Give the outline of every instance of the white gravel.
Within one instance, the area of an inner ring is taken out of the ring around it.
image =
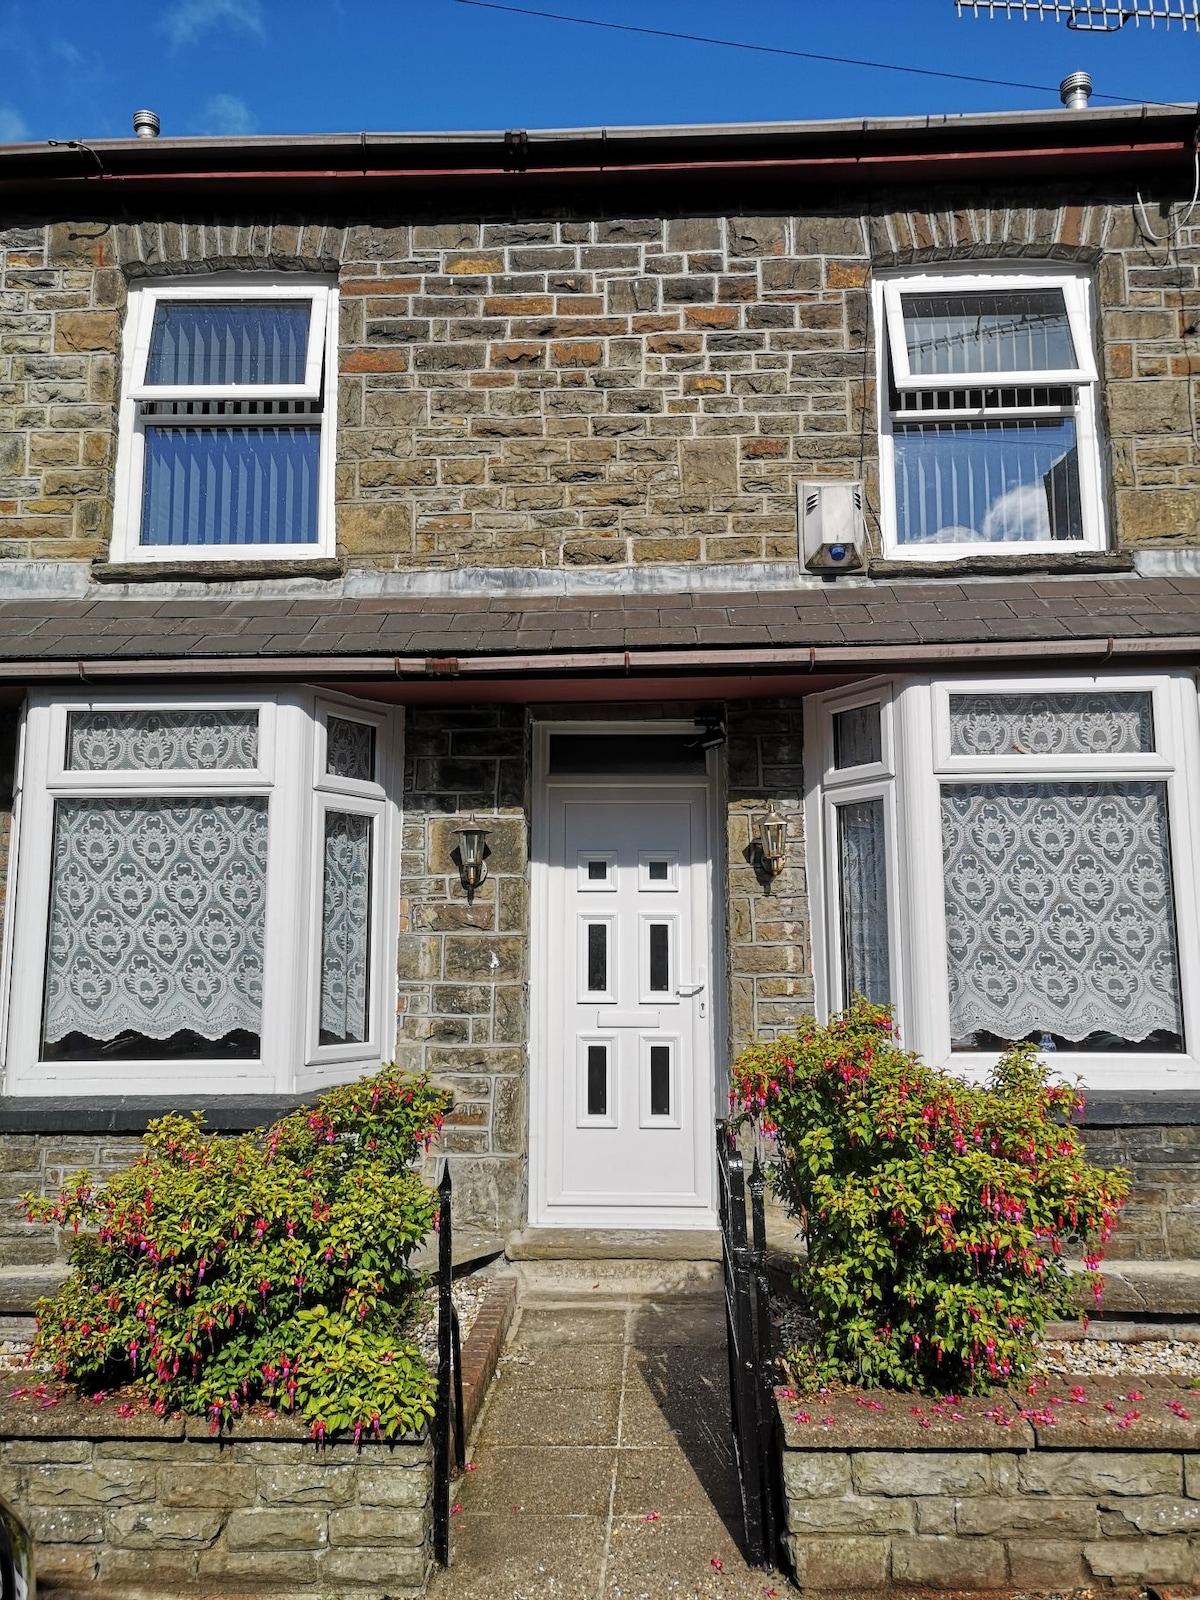
[[[1086,1330],[1072,1328],[1069,1337],[1057,1333],[1039,1341],[1034,1360],[1035,1371],[1061,1376],[1081,1377],[1166,1376],[1200,1379],[1200,1326],[1173,1328],[1168,1325],[1113,1324],[1108,1338],[1104,1323],[1093,1321]],[[818,1333],[818,1323],[794,1301],[784,1296],[772,1295],[771,1312],[780,1351],[787,1352],[811,1343]]]

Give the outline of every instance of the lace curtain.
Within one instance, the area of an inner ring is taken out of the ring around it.
[[[375,781],[375,730],[373,726],[330,715],[327,720],[327,773],[332,776],[368,782]]]
[[[988,756],[1014,753],[1044,755],[1142,753],[1154,751],[1152,696],[1145,692],[1085,692],[1075,693],[1025,694],[967,694],[950,696],[951,752],[955,755]]]
[[[328,811],[325,818],[320,1025],[321,1043],[365,1042],[369,1031],[368,1006],[372,821],[369,816]]]
[[[111,1040],[128,1030],[162,1040],[183,1029],[214,1041],[235,1030],[260,1033],[267,838],[266,798],[186,798],[60,800],[56,805],[44,1027],[46,1042],[55,1042],[76,1031],[93,1040]]]
[[[889,941],[885,843],[884,801],[878,798],[840,805],[837,811],[842,930],[843,1002],[847,1004],[857,992],[881,1004],[890,1001]]]
[[[1182,1033],[1181,1007],[1172,897],[1165,785],[1155,782],[974,784],[947,786],[941,791],[951,1026],[955,1038],[982,1029],[1009,1039],[1043,1029],[1077,1042],[1099,1031],[1136,1043],[1157,1030]]]
[[[255,769],[258,759],[258,711],[223,709],[207,711],[132,710],[70,713],[68,718],[67,767],[73,771]]]

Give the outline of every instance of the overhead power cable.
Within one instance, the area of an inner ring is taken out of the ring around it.
[[[780,57],[863,68],[996,87],[1025,90],[1059,97],[1059,87],[1014,80],[1005,80],[914,66],[798,50],[786,47],[761,44],[583,17],[503,3],[499,0],[450,0],[455,4],[515,15],[572,24],[610,31],[706,45]],[[1093,93],[1093,98],[1128,104],[1168,104],[1173,103],[1147,100],[1142,96]]]

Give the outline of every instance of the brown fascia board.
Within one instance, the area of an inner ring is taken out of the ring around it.
[[[0,147],[0,192],[6,203],[87,198],[94,209],[107,194],[117,206],[194,194],[201,200],[268,193],[272,198],[357,193],[465,194],[477,189],[515,193],[598,186],[651,187],[668,179],[674,189],[724,176],[741,183],[788,178],[807,187],[979,181],[1010,183],[1029,177],[1066,177],[1177,168],[1194,151],[1200,106],[1189,104],[1086,110],[750,125],[428,133],[93,141]]]

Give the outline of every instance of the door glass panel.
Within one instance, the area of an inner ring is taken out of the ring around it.
[[[837,770],[881,763],[882,753],[880,706],[878,701],[835,713],[832,718],[834,753],[834,766]]]
[[[606,858],[599,860],[589,860],[587,864],[587,873],[589,881],[596,882],[607,882],[609,864]]]
[[[669,882],[669,862],[665,860],[651,860],[648,864],[648,877],[651,882]]]
[[[841,894],[841,929],[843,988],[843,1004],[848,1004],[855,993],[882,1004],[891,1000],[885,841],[884,800],[877,798],[841,805],[836,813]]]
[[[593,993],[605,993],[608,989],[608,925],[604,923],[592,923],[587,925],[587,990]]]
[[[603,1044],[590,1044],[587,1048],[586,1108],[588,1117],[604,1117],[608,1115],[608,1047]]]
[[[672,1114],[671,1099],[671,1050],[668,1044],[655,1044],[650,1047],[650,1115],[657,1117],[668,1117]]]
[[[665,993],[670,989],[670,946],[669,941],[670,929],[668,923],[651,923],[649,927],[649,990],[653,993]]]

